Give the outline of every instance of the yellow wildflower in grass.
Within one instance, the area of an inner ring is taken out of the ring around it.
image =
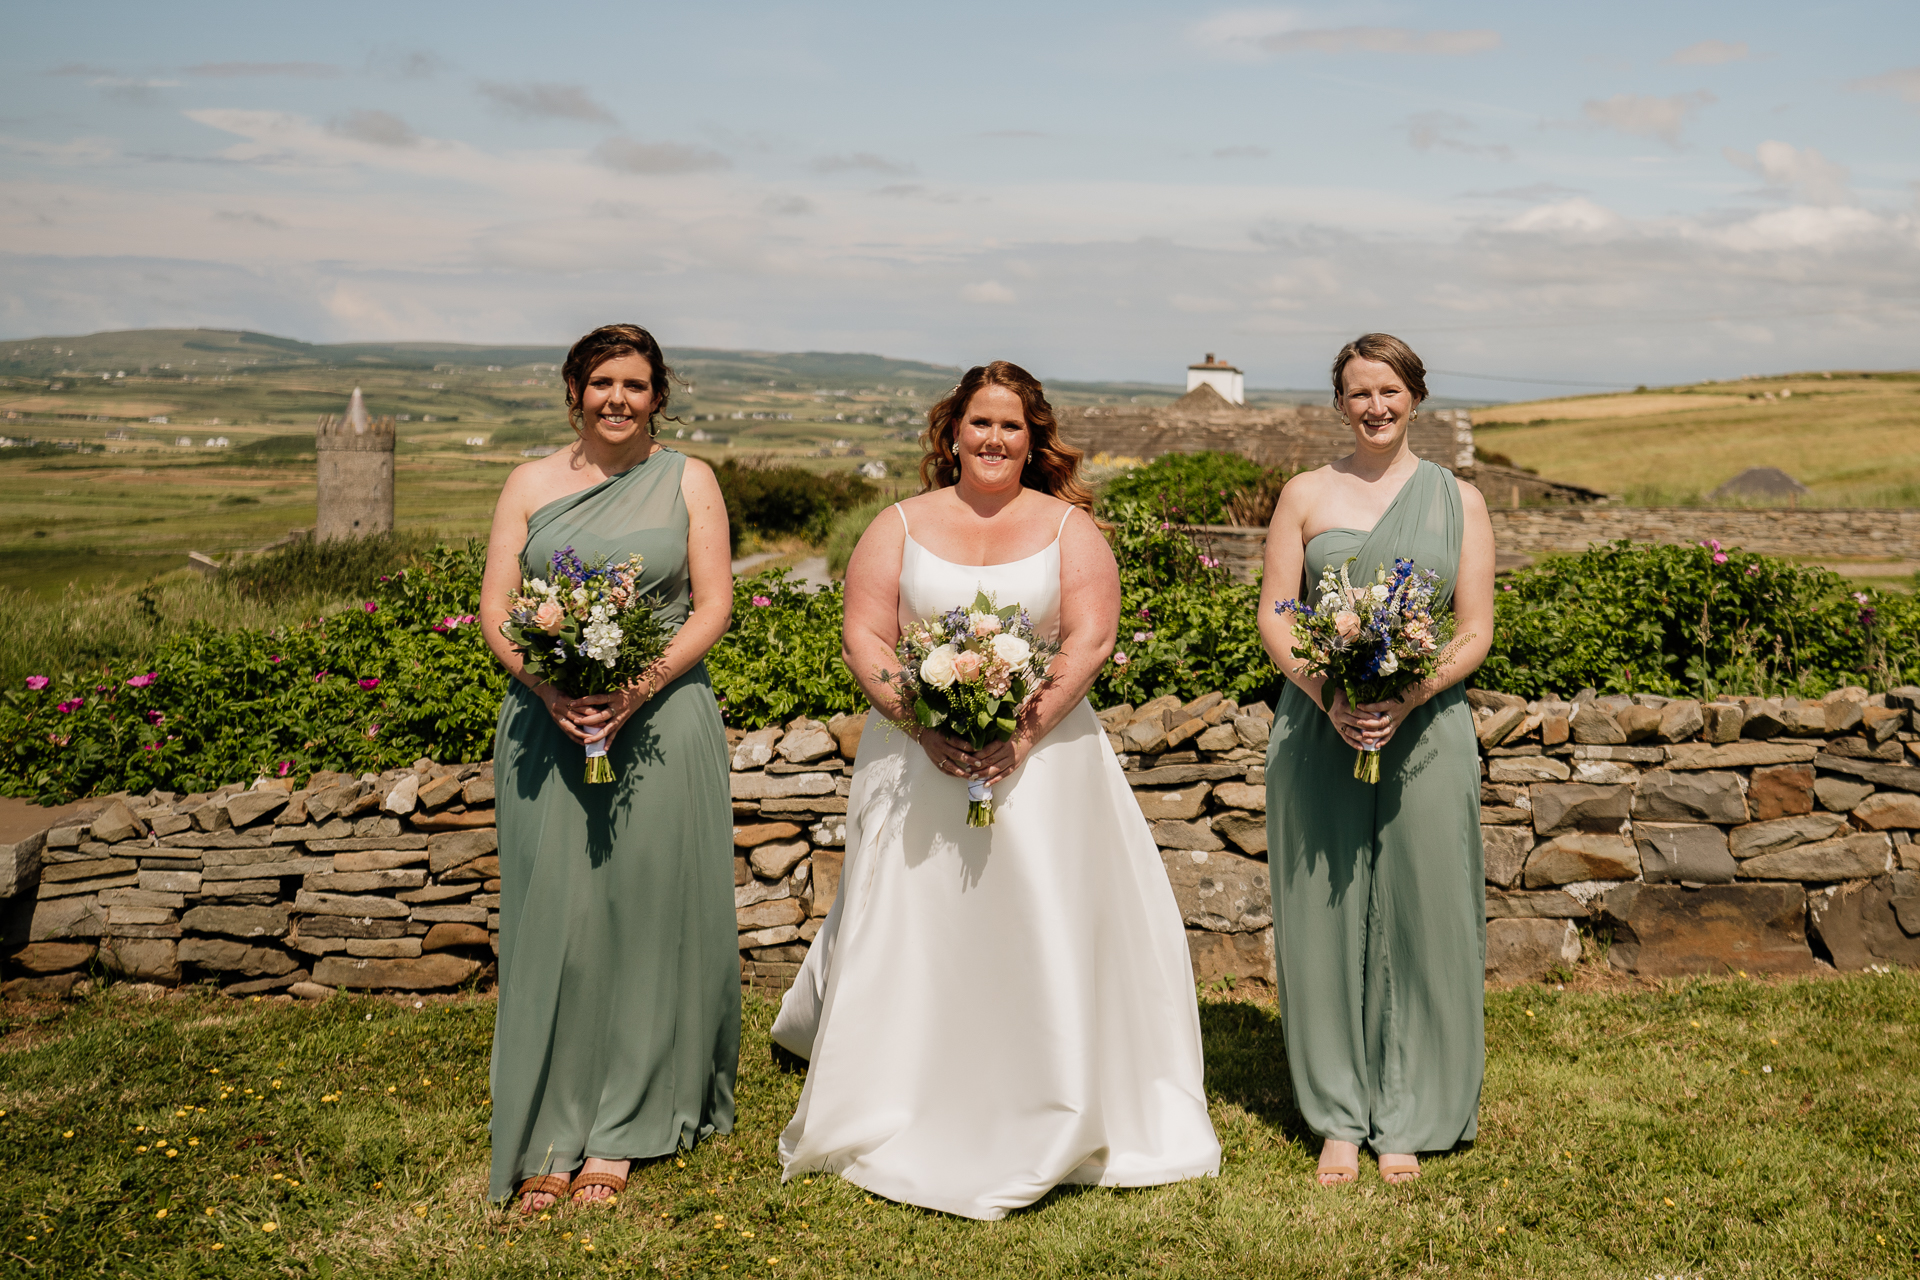
[[[382,1190],[385,1184],[381,1181],[376,1181],[373,1185],[373,1190]]]
[[[189,1147],[197,1147],[199,1144],[199,1139],[195,1138],[189,1138],[188,1143]]]
[[[216,1242],[211,1245],[211,1249],[214,1251],[218,1251],[224,1248],[224,1243]]]
[[[414,1210],[417,1217],[423,1218],[427,1216],[428,1210],[427,1206],[416,1206]]]
[[[388,1094],[393,1094],[397,1092],[397,1086],[389,1086],[387,1090]]]
[[[279,1225],[275,1222],[268,1222],[262,1225],[262,1231],[270,1233],[277,1231]]]
[[[146,1145],[141,1145],[135,1147],[135,1154],[141,1154],[146,1153],[148,1149]]]
[[[189,1110],[185,1108],[180,1108],[175,1113],[175,1117],[183,1117],[189,1115]]]
[[[205,1216],[213,1216],[215,1213],[215,1207],[210,1206],[205,1209]]]
[[[177,1149],[173,1148],[168,1148],[165,1152],[166,1158],[171,1159],[177,1157],[179,1153]]]
[[[69,1130],[63,1133],[63,1138],[67,1139],[71,1139],[74,1135],[73,1131]]]
[[[157,1211],[155,1215],[157,1220],[164,1220],[168,1215],[169,1211],[163,1208]]]

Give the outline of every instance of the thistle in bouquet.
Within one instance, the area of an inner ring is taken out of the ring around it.
[[[913,622],[904,629],[895,649],[902,669],[880,676],[898,691],[911,716],[894,722],[903,728],[918,727],[945,732],[978,750],[1015,736],[1022,710],[1047,682],[1050,665],[1060,646],[1035,634],[1029,615],[1019,604],[1000,606],[982,591],[970,607],[960,607]],[[991,786],[978,779],[969,782],[968,826],[985,827],[994,823]]]
[[[500,631],[524,658],[526,670],[572,698],[616,692],[633,684],[663,655],[672,634],[658,615],[659,601],[641,596],[637,587],[643,561],[637,554],[613,564],[605,556],[586,562],[569,547],[552,556],[550,577],[527,580],[510,601]],[[605,735],[585,744],[587,760],[585,779],[589,784],[614,781]]]
[[[1434,571],[1418,569],[1410,559],[1396,559],[1391,571],[1380,565],[1372,582],[1355,585],[1348,570],[1356,558],[1326,568],[1313,592],[1314,602],[1292,599],[1276,602],[1275,612],[1294,614],[1292,655],[1303,660],[1305,674],[1325,677],[1341,689],[1352,707],[1399,699],[1405,691],[1442,667],[1462,641],[1452,637],[1452,615],[1435,616],[1434,605],[1443,581]],[[1360,748],[1356,755],[1353,777],[1376,785],[1380,779],[1379,748]]]

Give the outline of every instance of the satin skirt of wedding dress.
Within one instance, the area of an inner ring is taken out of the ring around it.
[[[1083,701],[1013,775],[994,786],[995,824],[982,830],[965,826],[966,784],[937,772],[918,744],[875,717],[863,735],[850,798],[841,890],[772,1029],[775,1041],[810,1061],[799,1107],[779,1142],[785,1177],[828,1171],[889,1199],[977,1219],[995,1219],[1040,1199],[1059,1183],[1139,1187],[1218,1173],[1221,1150],[1208,1115],[1195,991],[1184,928],[1156,847],[1091,706]]]

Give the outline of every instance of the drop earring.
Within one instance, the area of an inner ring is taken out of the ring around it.
[[[1419,411],[1416,409],[1410,413],[1409,421],[1417,420],[1419,416]]]

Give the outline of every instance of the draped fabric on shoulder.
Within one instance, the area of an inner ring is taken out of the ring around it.
[[[617,1160],[660,1156],[732,1128],[740,1014],[736,927],[732,899],[731,813],[724,734],[704,664],[699,664],[650,699],[611,742],[614,784],[585,785],[583,747],[563,735],[539,699],[517,681],[510,684],[499,718],[495,755],[500,867],[500,988],[492,1068],[492,1197],[505,1197],[526,1177],[573,1170],[587,1157]],[[627,472],[534,512],[520,569],[527,578],[550,576],[552,555],[570,547],[584,559],[644,557],[640,590],[662,601],[662,616],[676,628],[690,613],[686,509],[679,490],[685,456],[664,448]]]
[[[1484,1061],[1483,1010],[1485,931],[1478,760],[1470,710],[1458,684],[1410,713],[1382,753],[1379,785],[1352,778],[1353,750],[1338,735],[1323,710],[1289,682],[1275,714],[1266,775],[1279,1002],[1291,1078],[1303,1116],[1314,1133],[1395,1154],[1442,1150],[1475,1136]],[[1404,557],[1444,578],[1439,604],[1451,604],[1465,523],[1457,480],[1444,469],[1424,459],[1372,531],[1331,528],[1307,542],[1304,587],[1351,557],[1356,581]]]

